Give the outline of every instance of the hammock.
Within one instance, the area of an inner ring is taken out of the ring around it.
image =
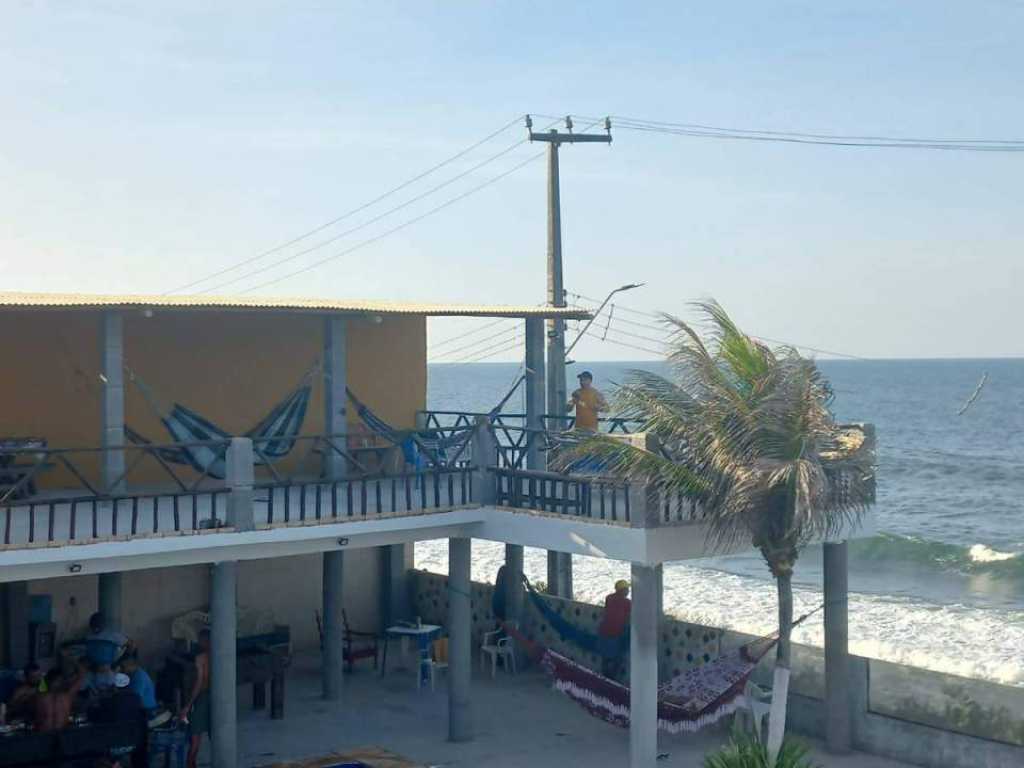
[[[411,433],[394,428],[376,414],[366,405],[359,400],[352,391],[346,388],[347,395],[355,407],[358,416],[369,429],[384,440],[401,449],[406,462],[418,468],[453,466],[463,454],[472,437],[473,429],[468,427],[455,430],[447,438],[438,430],[428,430]]]
[[[529,581],[524,579],[527,590],[527,595],[538,612],[558,634],[562,640],[571,642],[586,652],[606,657],[618,658],[623,655],[628,647],[628,631],[622,638],[603,638],[593,633],[588,632],[573,624],[549,605],[547,601],[538,593]]]
[[[303,377],[302,383],[277,405],[254,427],[244,434],[259,443],[255,458],[255,464],[264,464],[267,460],[284,457],[293,449],[304,420],[311,392],[310,379],[314,368]],[[175,442],[194,443],[227,441],[233,436],[196,412],[176,402],[167,410],[160,409],[149,387],[130,371],[130,376]],[[189,466],[199,472],[221,480],[225,475],[226,445],[185,445],[155,449],[160,458],[171,463]],[[126,426],[125,433],[129,440],[138,445],[152,445],[152,442],[136,431]]]
[[[778,642],[777,634],[755,640],[670,680],[658,687],[658,728],[670,733],[695,732],[732,714],[740,707],[742,694],[751,675],[759,663]],[[539,662],[541,669],[552,678],[555,689],[565,694],[594,716],[620,727],[628,727],[630,717],[630,687],[603,676],[567,657],[532,641],[511,625],[503,624],[507,633],[521,642]],[[793,623],[795,627],[819,609],[802,616]]]

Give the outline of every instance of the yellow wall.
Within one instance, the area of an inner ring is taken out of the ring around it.
[[[294,388],[322,353],[324,322],[322,315],[294,313],[195,311],[157,311],[150,317],[136,310],[124,311],[124,363],[150,387],[164,407],[179,401],[227,431],[240,434],[251,428]],[[79,311],[0,312],[0,337],[5,340],[5,360],[0,381],[0,436],[38,436],[47,438],[51,447],[99,446],[100,439],[100,408],[99,313]],[[348,384],[359,397],[386,420],[398,427],[414,427],[416,411],[425,407],[426,387],[425,318],[389,315],[379,325],[360,318],[348,320]],[[171,442],[168,434],[136,386],[126,384],[126,422],[155,443]],[[322,377],[316,376],[302,434],[324,433]],[[139,484],[167,479],[150,459],[128,479]],[[97,456],[75,456],[75,462],[97,478]],[[65,486],[70,479],[63,472],[48,473],[47,484]],[[350,410],[349,422],[358,420]]]

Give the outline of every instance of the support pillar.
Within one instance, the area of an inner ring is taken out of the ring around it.
[[[409,572],[414,566],[414,546],[411,542],[382,546],[383,588],[381,592],[381,613],[385,627],[394,625],[401,621],[411,620],[413,616]]]
[[[341,695],[343,683],[343,552],[339,550],[323,553],[323,631],[322,670],[323,697],[328,700],[338,700]]]
[[[850,662],[848,648],[848,580],[847,541],[838,543],[824,543],[823,548],[824,578],[824,621],[826,746],[830,752],[837,754],[848,753],[851,748],[851,719]]]
[[[234,561],[213,564],[211,571],[210,619],[211,623],[211,676],[210,683],[212,768],[237,768],[237,674],[236,670],[237,638],[237,610],[236,601],[237,579],[237,565]]]
[[[31,653],[29,636],[30,601],[26,581],[0,584],[0,640],[0,646],[3,650],[0,661],[5,667],[12,669],[22,669],[30,660]]]
[[[255,529],[255,518],[253,506],[254,454],[252,439],[245,437],[233,437],[229,445],[226,456],[225,486],[230,490],[227,500],[226,524],[240,531],[250,531]]]
[[[101,573],[98,578],[98,611],[103,616],[106,628],[110,630],[123,631],[123,618],[122,613],[123,597],[123,581],[121,572],[112,572],[110,573]]]
[[[123,326],[121,313],[113,311],[104,311],[101,316],[100,345],[101,394],[102,410],[101,420],[102,472],[103,489],[110,494],[125,492],[124,474],[126,465],[124,450],[118,450],[124,446],[125,400],[124,375]]]
[[[340,449],[347,449],[347,342],[345,317],[331,315],[324,318],[322,365],[324,396],[324,418],[323,427],[325,435],[331,436],[329,441]],[[324,448],[324,475],[329,479],[338,479],[345,476],[347,467],[344,456],[325,443]]]
[[[657,575],[654,567],[633,563],[631,569],[632,604],[630,626],[630,768],[655,768],[657,756],[657,700],[658,678]]]
[[[507,619],[521,626],[525,594],[522,580],[524,563],[524,547],[520,545],[505,544],[505,595]]]
[[[477,416],[474,422],[474,431],[470,448],[475,474],[472,481],[473,501],[483,506],[494,505],[497,498],[495,477],[487,468],[495,466],[497,459],[497,445],[493,434],[490,429],[490,422],[486,416]]]
[[[455,742],[470,741],[473,737],[472,720],[470,706],[471,661],[472,655],[470,581],[471,559],[471,540],[467,538],[450,538],[449,543],[449,694],[449,740]]]

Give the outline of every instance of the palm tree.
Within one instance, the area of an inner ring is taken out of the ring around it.
[[[611,472],[642,481],[658,492],[683,495],[699,500],[711,545],[721,549],[750,544],[760,551],[777,584],[779,632],[768,745],[773,764],[784,735],[790,664],[793,611],[792,576],[801,548],[810,541],[833,536],[858,521],[874,498],[873,456],[863,449],[864,432],[837,424],[830,411],[832,391],[812,360],[787,347],[773,349],[742,332],[716,302],[700,302],[696,306],[709,326],[704,336],[682,320],[665,314],[664,321],[672,332],[669,344],[670,378],[635,370],[616,395],[616,410],[638,421],[661,442],[657,453],[599,436],[585,442],[580,451],[598,453],[608,460]]]

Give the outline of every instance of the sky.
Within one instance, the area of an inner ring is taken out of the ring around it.
[[[520,115],[607,115],[760,129],[927,137],[1023,139],[1024,4],[1012,1],[703,3],[390,2],[10,2],[0,11],[0,290],[165,293],[250,259],[247,265],[191,288],[222,293],[535,304],[546,298],[546,165],[538,158],[474,193],[470,191],[544,151],[525,143],[430,194],[425,193],[525,138]],[[863,357],[1021,356],[1024,217],[1020,213],[1024,155],[826,147],[704,139],[615,129],[612,144],[565,147],[560,156],[566,289],[598,300],[622,283],[647,283],[621,298],[605,339],[587,337],[573,354],[578,359],[650,359],[655,320],[628,310],[688,312],[692,300],[713,297],[751,334]],[[430,322],[431,358],[443,361],[517,359],[517,324],[440,320]],[[423,179],[294,245],[256,257],[378,197],[507,125],[498,136]],[[465,197],[390,234],[385,232],[467,192]],[[360,229],[306,255],[298,252],[361,225]],[[289,274],[335,254],[335,258],[295,276]]]

